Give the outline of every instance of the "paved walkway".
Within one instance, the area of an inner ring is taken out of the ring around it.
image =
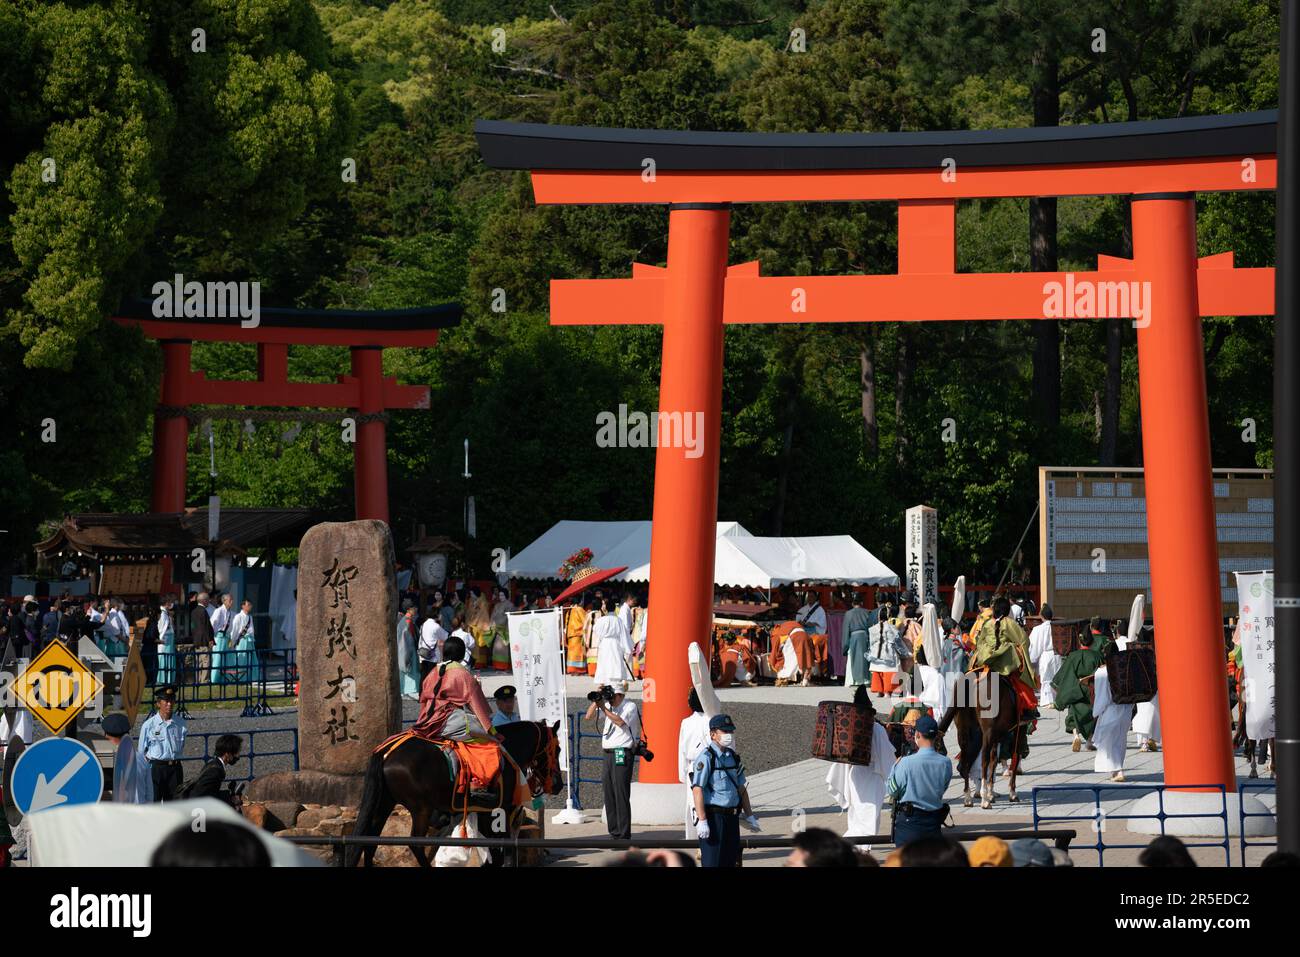
[[[1112,818],[1128,812],[1136,799],[1150,792],[1149,786],[1163,783],[1163,754],[1136,751],[1136,736],[1131,735],[1125,762],[1126,783],[1095,792],[1081,787],[1108,784],[1108,775],[1093,771],[1095,752],[1074,752],[1060,712],[1047,711],[1030,740],[1031,749],[1018,778],[1019,803],[1007,801],[1006,779],[999,776],[993,808],[963,807],[961,779],[956,775],[946,794],[957,831],[1033,829],[1034,789],[1069,788],[1037,791],[1039,817],[1070,817],[1074,820],[1042,820],[1041,829],[1074,829],[1077,833],[1070,855],[1077,866],[1096,866],[1100,859],[1095,844],[1103,844],[1105,866],[1132,865],[1149,836],[1128,831],[1125,820]],[[766,834],[788,834],[801,825],[844,830],[844,814],[832,802],[825,784],[828,763],[810,758],[750,776],[750,795]],[[849,690],[838,686],[777,688],[767,687],[720,689],[721,700],[810,706],[827,699],[850,700]],[[1238,758],[1239,782],[1271,809],[1276,805],[1269,779],[1247,782],[1248,765]],[[547,826],[548,837],[603,834],[596,808],[593,822],[579,826]],[[787,851],[747,852],[746,865],[771,866],[782,864]],[[1225,866],[1225,854],[1221,846],[1191,849],[1202,865]],[[569,854],[554,863],[571,866],[598,863],[605,855],[595,852]],[[681,837],[681,828],[637,828],[635,834]],[[1273,847],[1249,847],[1246,861],[1256,865]],[[1242,849],[1235,835],[1230,840],[1232,864],[1239,867]],[[738,747],[744,755],[745,728],[738,729]],[[888,699],[875,698],[878,711],[888,711]],[[888,812],[882,815],[881,832],[889,832]],[[955,760],[955,733],[946,736]],[[885,846],[876,849],[878,855],[891,849]]]

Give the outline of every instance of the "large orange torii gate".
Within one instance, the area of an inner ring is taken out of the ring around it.
[[[619,130],[478,121],[479,146],[489,167],[529,170],[538,204],[660,204],[670,208],[667,268],[633,264],[631,279],[551,281],[552,324],[663,324],[660,412],[703,413],[704,454],[694,458],[661,443],[657,448],[649,604],[673,613],[652,615],[646,667],[656,692],[645,708],[647,736],[661,748],[676,737],[689,686],[686,646],[710,632],[717,505],[724,325],[741,323],[1046,319],[1049,282],[1105,297],[1105,316],[1136,317],[1153,609],[1179,607],[1180,625],[1166,629],[1157,647],[1166,783],[1235,786],[1223,668],[1221,617],[1201,316],[1273,314],[1273,268],[1235,269],[1230,252],[1197,258],[1194,193],[1276,189],[1276,110],[1247,114],[1046,129],[874,134],[769,134]],[[957,274],[955,212],[960,198],[1121,194],[1132,196],[1133,260],[1100,255],[1095,272]],[[894,275],[763,277],[756,262],[728,266],[730,205],[757,202],[837,202],[898,201],[898,272]],[[680,820],[675,766],[660,762],[642,766],[638,822]],[[1115,284],[1137,282],[1150,293],[1140,310]]]

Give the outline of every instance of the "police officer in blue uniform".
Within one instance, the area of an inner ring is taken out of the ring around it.
[[[948,810],[943,797],[953,773],[952,760],[934,750],[934,742],[938,735],[938,724],[932,716],[922,715],[915,724],[915,739],[918,750],[897,762],[885,786],[895,802],[892,818],[895,845],[899,847],[917,839],[939,835]]]
[[[521,720],[517,710],[517,692],[515,687],[511,685],[504,685],[497,689],[493,696],[496,710],[492,717],[492,727],[496,728],[502,725],[518,722]]]
[[[751,808],[743,766],[737,753],[733,750],[735,726],[729,715],[719,714],[709,720],[710,743],[694,760],[691,773],[692,794],[694,799],[697,835],[700,841],[701,867],[736,867],[740,858],[739,829],[742,817],[750,830],[756,831],[760,829]]]
[[[158,690],[156,700],[156,711],[142,725],[140,733],[140,754],[149,764],[153,786],[155,803],[174,799],[182,783],[183,775],[180,760],[183,751],[186,732],[186,723],[184,719],[173,715],[176,698],[175,688],[163,687]]]

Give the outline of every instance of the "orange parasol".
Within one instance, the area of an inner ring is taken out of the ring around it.
[[[571,597],[590,587],[605,581],[626,570],[628,566],[621,566],[609,569],[601,569],[589,565],[574,572],[573,576],[568,587],[552,601],[552,605],[559,605],[566,599]]]

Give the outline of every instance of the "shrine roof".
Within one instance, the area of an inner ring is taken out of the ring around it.
[[[430,346],[435,344],[440,330],[458,325],[463,314],[463,306],[458,303],[392,310],[307,309],[260,306],[258,326],[243,327],[241,316],[211,317],[158,317],[154,315],[152,299],[136,299],[124,303],[113,317],[116,322],[138,326],[151,338],[358,346]]]
[[[51,536],[35,545],[36,553],[47,556],[75,552],[100,560],[126,560],[187,554],[194,548],[207,546],[207,508],[187,508],[181,513],[86,513],[66,516]],[[322,518],[315,509],[239,508],[222,508],[218,549],[220,554],[243,555],[247,549],[273,545],[280,547],[296,547],[303,533]]]
[[[502,169],[592,171],[640,171],[644,158],[653,157],[657,171],[797,171],[937,168],[944,159],[953,156],[960,167],[1015,167],[1163,161],[1230,156],[1273,156],[1276,152],[1277,110],[1132,122],[987,130],[846,133],[758,133],[620,129],[477,120],[474,129],[485,164]]]

